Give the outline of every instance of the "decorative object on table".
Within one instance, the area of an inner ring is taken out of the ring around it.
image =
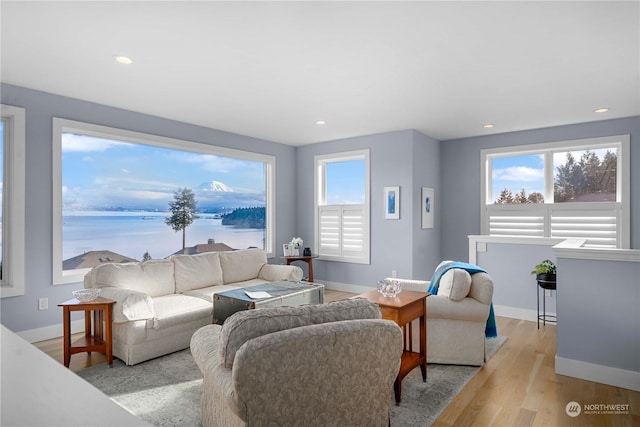
[[[385,219],[399,219],[400,215],[400,193],[400,186],[394,186],[392,187],[385,187],[384,190]]]
[[[550,260],[546,259],[534,267],[534,270],[530,273],[536,275],[536,281],[556,282],[556,275],[557,269],[555,264]]]
[[[292,249],[290,244],[289,243],[285,243],[284,245],[283,243],[283,256],[288,257],[288,256],[292,256]]]
[[[303,245],[303,240],[299,237],[293,237],[289,245],[290,245],[291,250],[291,254],[288,256],[300,256],[300,249]]]
[[[434,227],[434,190],[433,188],[422,187],[421,198],[421,211],[422,229],[428,229]]]
[[[384,279],[379,281],[377,285],[377,289],[383,296],[388,297],[396,297],[402,290],[402,286],[400,281],[392,279]]]
[[[101,289],[99,288],[93,288],[89,289],[83,289],[72,291],[74,298],[81,302],[87,302],[95,300],[99,296]]]
[[[309,247],[305,247],[303,252],[303,256],[312,256],[312,253],[310,248]]]

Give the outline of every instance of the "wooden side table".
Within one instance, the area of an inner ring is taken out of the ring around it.
[[[69,367],[71,355],[80,352],[100,352],[106,355],[108,366],[112,367],[113,362],[112,347],[112,315],[113,305],[117,302],[106,298],[100,297],[88,302],[82,302],[74,298],[57,305],[63,308],[64,350],[64,366]],[[85,336],[72,343],[71,343],[71,311],[85,311]],[[91,316],[93,311],[93,331]]]
[[[317,255],[304,256],[286,256],[282,257],[286,260],[286,265],[290,265],[293,261],[302,261],[308,263],[308,281],[313,283],[313,259],[320,257]]]
[[[396,405],[401,402],[401,383],[404,377],[418,365],[421,369],[423,381],[427,379],[427,369],[426,320],[426,299],[431,293],[416,291],[403,291],[395,297],[385,297],[376,290],[358,295],[371,301],[380,307],[383,319],[395,321],[404,331],[404,348],[401,360],[401,366],[394,385]],[[411,322],[419,318],[420,332],[420,353],[412,351],[412,333]]]

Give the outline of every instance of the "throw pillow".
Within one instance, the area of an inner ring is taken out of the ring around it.
[[[453,268],[443,274],[440,280],[437,294],[444,296],[453,301],[459,301],[465,298],[469,293],[471,286],[471,275],[466,270]]]

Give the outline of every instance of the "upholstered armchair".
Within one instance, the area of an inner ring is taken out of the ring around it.
[[[203,426],[261,426],[265,425],[292,426],[389,426],[389,409],[393,384],[399,370],[403,344],[402,330],[393,322],[381,319],[379,307],[364,299],[352,299],[325,304],[290,307],[265,308],[238,312],[227,319],[223,325],[208,325],[196,331],[191,340],[192,354],[203,375],[202,416]]]
[[[431,295],[426,299],[427,309],[427,359],[429,363],[468,365],[481,366],[487,360],[485,330],[493,295],[493,282],[489,274],[482,272],[472,274],[460,269],[452,269],[443,274],[441,278],[437,295]],[[430,281],[398,279],[392,279],[401,281],[403,290],[428,291]],[[412,327],[413,341],[412,345],[414,349],[418,348],[419,326],[414,320]]]

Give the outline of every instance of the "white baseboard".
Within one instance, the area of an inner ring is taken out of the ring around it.
[[[45,327],[17,332],[16,334],[28,342],[31,343],[62,337],[63,335],[63,323],[51,325]],[[81,332],[84,332],[85,325],[84,320],[71,321],[71,333],[73,334]]]
[[[335,282],[322,281],[318,283],[324,283],[326,289],[348,292],[359,294],[367,292],[377,288],[365,286],[352,284]]]
[[[494,305],[494,312],[496,316],[505,317],[535,322],[537,322],[537,311],[526,309],[514,307],[504,306],[498,305]],[[556,316],[556,313],[547,312],[547,316],[548,315]]]
[[[640,372],[630,371],[617,368],[593,364],[586,362],[555,356],[555,372],[558,374],[595,382],[636,391],[640,391]]]

